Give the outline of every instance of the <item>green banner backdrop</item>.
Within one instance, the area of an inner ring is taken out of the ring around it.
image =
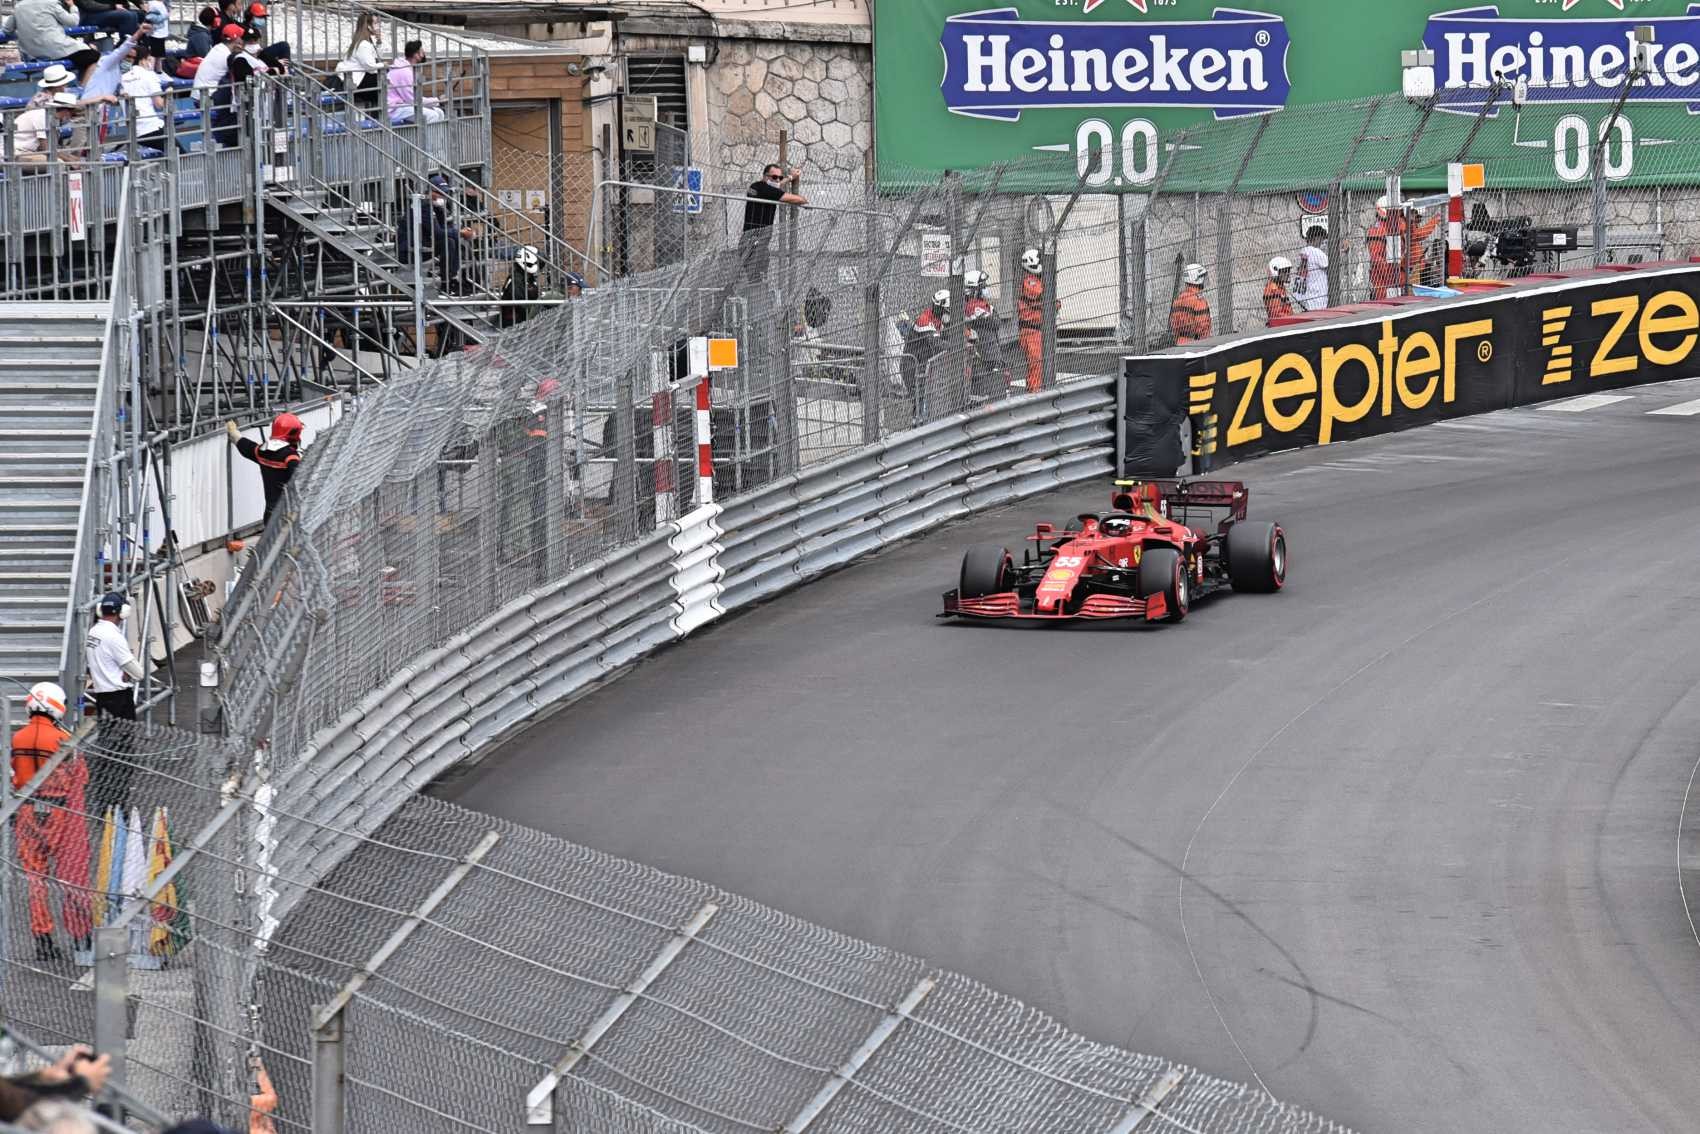
[[[882,184],[894,190],[946,169],[971,170],[1019,160],[1046,173],[1023,177],[1019,189],[1069,190],[1085,175],[1094,192],[1139,191],[1150,186],[1182,130],[1216,139],[1224,152],[1235,139],[1249,139],[1260,117],[1303,119],[1303,165],[1287,137],[1276,151],[1261,143],[1244,188],[1295,182],[1300,168],[1324,169],[1365,133],[1366,113],[1348,108],[1337,114],[1296,108],[1399,92],[1401,49],[1433,49],[1443,108],[1427,129],[1464,136],[1496,75],[1523,76],[1531,85],[1530,103],[1519,116],[1503,98],[1470,147],[1472,155],[1505,155],[1508,165],[1498,183],[1585,185],[1591,179],[1592,143],[1623,87],[1635,25],[1655,27],[1652,67],[1636,85],[1606,147],[1607,176],[1614,181],[1680,180],[1690,170],[1700,104],[1700,3],[1683,0],[1506,0],[1474,6],[1460,0],[1246,0],[1240,9],[1197,0],[881,0],[874,7],[876,132]],[[1416,114],[1397,98],[1392,123],[1402,129],[1398,113]],[[1435,170],[1412,166],[1415,180],[1432,180]],[[1241,172],[1225,157],[1223,180]]]

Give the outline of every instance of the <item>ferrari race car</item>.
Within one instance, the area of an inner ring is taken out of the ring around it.
[[[1243,483],[1227,481],[1116,481],[1109,512],[1082,514],[1060,533],[1049,523],[1038,523],[1019,565],[1005,546],[989,544],[970,547],[963,558],[958,588],[944,594],[942,617],[1042,621],[1129,619],[1177,622],[1185,617],[1194,601],[1227,587],[1243,592],[1275,592],[1284,586],[1287,565],[1285,536],[1279,524],[1246,520],[1248,493]]]

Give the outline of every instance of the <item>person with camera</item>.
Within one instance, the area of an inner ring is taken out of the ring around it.
[[[79,1099],[98,1094],[103,1090],[111,1070],[110,1056],[104,1054],[97,1057],[89,1047],[74,1044],[54,1064],[28,1075],[0,1079],[0,1121],[11,1123],[21,1120],[33,1108],[46,1101]]]

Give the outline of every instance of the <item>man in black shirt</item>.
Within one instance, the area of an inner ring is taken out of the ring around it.
[[[241,436],[241,431],[234,421],[227,421],[226,430],[231,442],[242,456],[259,466],[264,496],[263,524],[268,524],[272,514],[301,461],[300,448],[305,424],[295,414],[286,412],[278,415],[272,423],[270,440],[263,445]]]
[[[790,176],[791,189],[786,189],[784,171],[776,162],[764,167],[763,178],[749,186],[743,224],[742,251],[744,275],[747,280],[758,281],[765,275],[770,247],[771,230],[776,214],[776,204],[807,205],[807,198],[797,192],[802,175],[800,169],[792,169]]]

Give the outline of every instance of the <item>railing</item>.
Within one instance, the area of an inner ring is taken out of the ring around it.
[[[270,87],[303,124],[296,134],[306,134],[305,160],[296,164],[320,185],[371,182],[376,189],[400,175],[412,192],[428,196],[430,177],[443,178],[458,208],[492,219],[509,244],[537,246],[545,279],[560,285],[569,271],[582,274],[602,268],[593,258],[553,230],[505,204],[484,185],[465,174],[463,165],[488,166],[488,146],[475,153],[466,153],[454,124],[459,121],[476,121],[481,131],[488,131],[487,100],[469,103],[468,96],[455,94],[453,74],[434,82],[429,75],[415,82],[411,122],[394,123],[388,110],[388,72],[381,72],[376,111],[363,108],[348,96],[320,96],[302,76],[265,77],[263,85]],[[351,137],[354,150],[343,165],[331,165],[315,141],[331,135]],[[426,88],[444,89],[448,90],[444,122],[426,123]],[[478,82],[474,90],[484,92],[488,83]]]
[[[68,690],[82,690],[85,664],[83,646],[86,635],[89,611],[101,584],[99,568],[110,500],[110,484],[115,448],[119,386],[131,367],[132,255],[132,210],[131,175],[127,170],[121,184],[109,293],[109,306],[105,327],[89,445],[85,459],[83,491],[79,510],[60,666],[62,687]]]

